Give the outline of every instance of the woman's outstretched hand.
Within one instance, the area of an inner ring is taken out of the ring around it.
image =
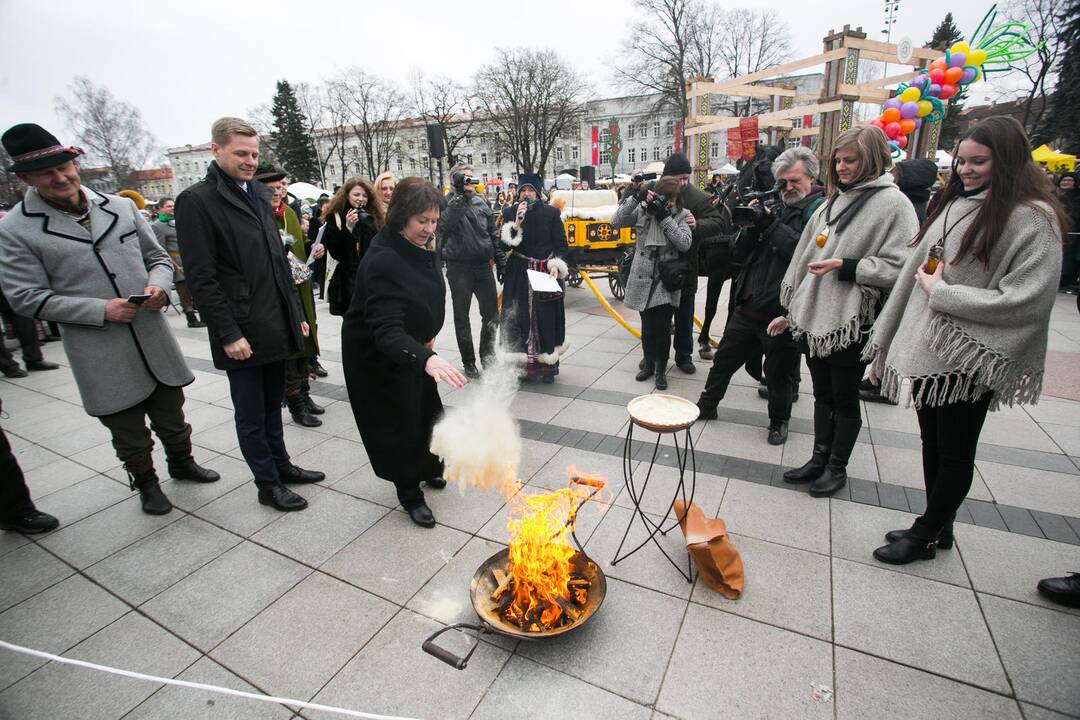
[[[458,370],[450,363],[437,355],[432,355],[427,361],[425,365],[425,372],[438,382],[443,382],[455,388],[459,388],[463,387],[467,380],[463,373]]]

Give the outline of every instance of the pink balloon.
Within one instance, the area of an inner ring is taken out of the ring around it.
[[[942,86],[938,97],[943,100],[946,100],[956,95],[957,93],[957,89],[954,85],[946,84]]]
[[[911,101],[902,104],[900,109],[902,118],[907,119],[912,119],[916,117],[919,107],[917,102]]]
[[[884,129],[884,124],[880,118],[873,118],[869,124],[880,129]]]
[[[897,122],[891,122],[885,126],[884,130],[888,138],[895,140],[901,135],[901,125]]]
[[[929,72],[929,77],[932,83],[941,84],[944,80],[945,75],[944,70],[937,68]]]

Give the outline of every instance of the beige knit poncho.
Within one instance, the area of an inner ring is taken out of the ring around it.
[[[903,379],[921,380],[918,394],[911,398],[916,408],[973,400],[989,390],[995,393],[990,407],[1037,402],[1043,381],[1050,315],[1056,295],[1062,258],[1060,227],[1052,210],[1043,203],[1016,206],[1002,235],[994,243],[988,265],[969,257],[957,259],[954,255],[966,230],[978,215],[978,205],[987,200],[985,192],[969,197],[958,197],[950,202],[943,277],[928,296],[916,280],[916,269],[925,264],[931,246],[942,241],[947,213],[938,215],[906,263],[887,303],[876,322],[863,357],[868,361],[876,356],[883,396],[898,400]]]

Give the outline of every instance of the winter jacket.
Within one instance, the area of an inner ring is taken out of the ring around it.
[[[351,232],[347,229],[344,212],[328,217],[323,234],[323,243],[331,257],[338,262],[330,278],[327,288],[329,310],[332,315],[344,316],[350,305],[355,286],[357,269],[377,232],[372,216],[361,217],[354,226]]]
[[[895,177],[896,183],[901,192],[912,202],[920,224],[925,221],[927,214],[927,203],[931,195],[931,189],[937,179],[937,167],[933,161],[925,159],[912,159],[900,161],[895,167]]]
[[[658,221],[655,217],[643,211],[638,200],[631,196],[621,202],[612,219],[612,224],[615,228],[636,226],[636,246],[623,300],[624,307],[640,311],[666,304],[678,306],[681,298],[680,290],[670,291],[660,282],[659,265],[661,261],[676,259],[688,251],[692,242],[691,231],[685,221],[688,211],[683,209]]]
[[[736,307],[740,307],[748,316],[763,320],[785,315],[779,300],[780,286],[803,230],[813,212],[824,201],[819,190],[791,205],[784,205],[769,225],[762,230],[747,229],[737,235],[733,248],[734,260],[742,265],[742,269],[736,280],[735,289]]]
[[[493,212],[489,205],[478,195],[469,196],[454,190],[449,197],[446,209],[441,215],[437,228],[439,256],[445,261],[475,264],[487,263],[494,259],[501,267],[505,262],[505,254],[500,245]]]

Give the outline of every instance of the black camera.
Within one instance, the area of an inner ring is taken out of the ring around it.
[[[769,190],[752,192],[742,194],[740,198],[742,204],[735,206],[732,212],[732,219],[735,225],[742,228],[758,225],[764,216],[766,208],[775,215],[782,205],[781,195],[782,186],[778,183]],[[749,204],[756,200],[757,204]]]

